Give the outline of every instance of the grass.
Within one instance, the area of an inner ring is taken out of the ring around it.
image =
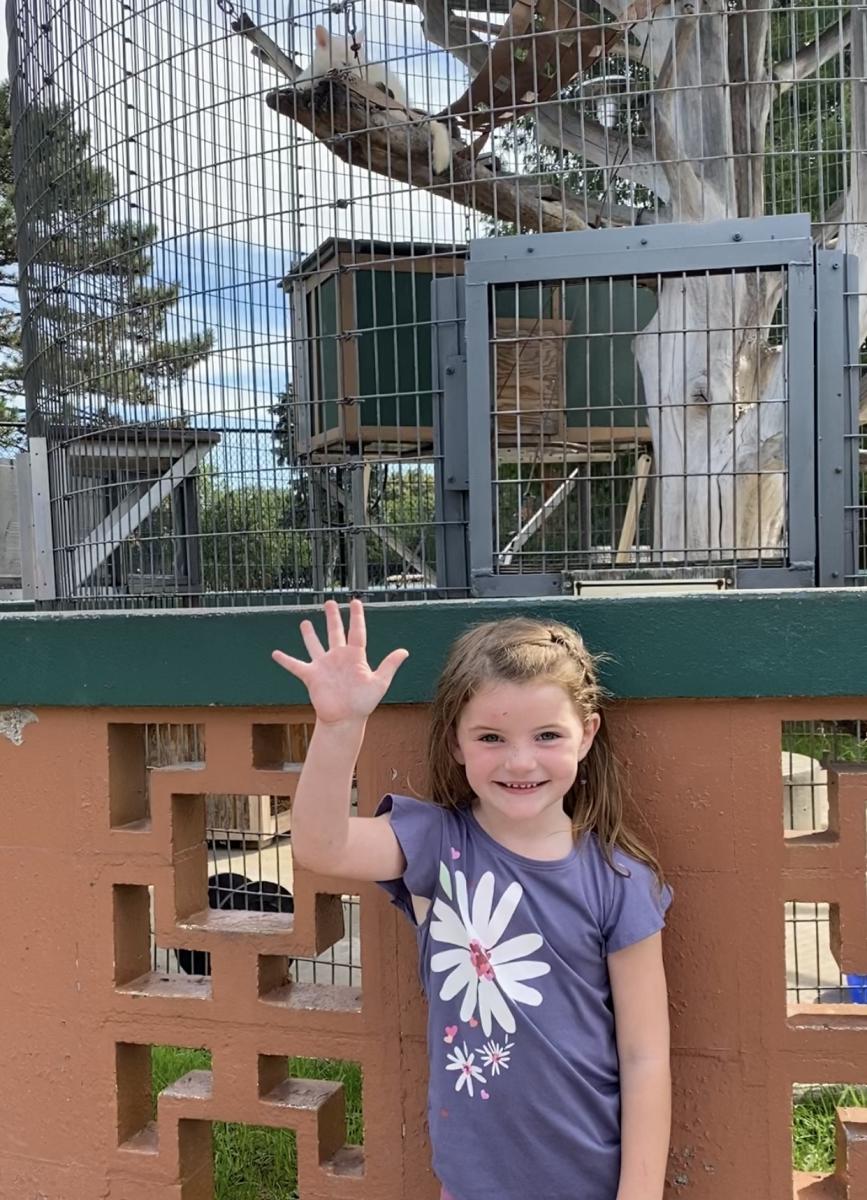
[[[812,1172],[829,1172],[835,1169],[835,1107],[867,1107],[867,1089],[848,1086],[843,1088],[813,1088],[796,1101],[793,1110],[793,1163],[796,1170]]]
[[[213,1129],[215,1176],[215,1200],[298,1200],[295,1138],[291,1131],[226,1123],[215,1123]],[[289,1074],[295,1077],[334,1080],[344,1084],[347,1124],[347,1142],[358,1145],[363,1143],[362,1094],[361,1071],[355,1063],[298,1058],[289,1060]],[[206,1051],[157,1045],[152,1051],[152,1090],[154,1106],[159,1092],[190,1071],[211,1069],[210,1054]]]

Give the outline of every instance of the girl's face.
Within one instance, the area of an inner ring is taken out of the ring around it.
[[[575,780],[579,764],[588,753],[601,719],[595,714],[583,724],[568,693],[558,684],[539,681],[527,683],[494,683],[481,690],[465,705],[457,724],[454,757],[463,766],[480,808],[496,821],[557,823],[563,815],[563,799]]]

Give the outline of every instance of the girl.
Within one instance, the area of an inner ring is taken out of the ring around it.
[[[669,1032],[660,932],[671,896],[653,856],[623,824],[621,793],[601,719],[596,664],[579,637],[565,625],[513,618],[474,627],[455,642],[440,680],[432,709],[429,762],[432,802],[387,795],[374,819],[349,817],[351,781],[367,718],[381,700],[408,651],[394,649],[373,672],[367,664],[363,605],[353,600],[347,634],[336,602],[325,604],[329,646],[326,652],[308,620],[300,626],[310,663],[276,652],[273,658],[305,684],[318,717],[293,805],[293,850],[297,861],[315,871],[383,884],[417,928],[422,977],[429,1002],[429,1130],[444,1200],[524,1200],[538,1194],[548,1200],[661,1200],[670,1124]]]

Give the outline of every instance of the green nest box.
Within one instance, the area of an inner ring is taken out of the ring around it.
[[[463,273],[463,251],[447,246],[330,240],[318,247],[283,282],[291,297],[296,360],[296,380],[294,400],[294,444],[297,454],[323,460],[343,458],[347,453],[422,456],[433,452],[433,392],[431,354],[431,280]]]
[[[451,246],[329,240],[312,252],[283,282],[291,297],[296,363],[293,421],[294,453],[321,461],[337,461],[349,455],[426,457],[433,450],[433,382],[431,358],[431,281],[463,275],[465,250]],[[643,393],[632,349],[633,338],[653,316],[656,297],[634,279],[608,279],[495,286],[492,297],[493,323],[490,331],[492,435],[498,455],[564,459],[610,454],[616,446],[649,441]]]

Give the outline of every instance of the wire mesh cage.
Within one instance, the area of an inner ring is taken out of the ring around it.
[[[78,4],[50,13],[20,0],[10,6],[11,113],[29,458],[26,467],[31,590],[39,602],[76,606],[285,603],[356,591],[379,599],[463,595],[475,589],[472,505],[443,460],[456,437],[453,380],[478,347],[448,342],[436,289],[469,280],[468,265],[524,252],[522,237],[622,231],[670,248],[656,268],[489,281],[486,390],[466,393],[467,420],[484,414],[494,574],[617,573],[629,579],[664,567],[688,583],[697,565],[797,566],[800,582],[860,583],[865,575],[862,392],[867,295],[856,271],[867,241],[867,125],[864,6],[839,3],[682,3],[678,0],[491,0],[470,9],[442,0],[361,0],[324,7],[161,0],[143,6]],[[841,256],[845,297],[828,324],[844,332],[831,369],[816,372],[814,401],[827,432],[807,431],[822,475],[820,441],[846,447],[832,540],[847,539],[847,556],[825,570],[794,552],[787,509],[808,468],[790,456],[806,436],[790,407],[788,264],[690,269],[675,231],[803,213],[813,249]]]

